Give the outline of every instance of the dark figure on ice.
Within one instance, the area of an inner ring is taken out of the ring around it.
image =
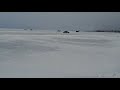
[[[61,30],[56,31],[59,32],[61,32]]]

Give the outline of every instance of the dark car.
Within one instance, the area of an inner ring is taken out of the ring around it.
[[[64,31],[63,33],[70,33],[68,31]]]
[[[79,32],[79,30],[75,31],[78,32]]]

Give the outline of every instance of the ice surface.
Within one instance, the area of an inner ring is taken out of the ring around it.
[[[42,31],[21,31],[17,30],[11,31],[4,30],[0,31],[0,77],[23,77],[27,78],[32,77],[38,77],[43,78],[41,77],[50,78],[57,78],[55,77],[62,78],[66,78],[73,77],[71,78],[82,77],[96,77],[94,78],[101,77],[120,77],[120,35],[119,33],[99,32],[70,32],[70,34],[64,34],[60,32],[52,31],[48,30]]]

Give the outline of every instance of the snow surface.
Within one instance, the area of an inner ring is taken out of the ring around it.
[[[64,34],[61,32],[52,31],[48,30],[40,31],[25,31],[23,30],[19,31],[1,30],[0,33],[0,78],[24,78],[76,78],[88,78],[86,77],[93,78],[108,78],[119,78],[120,76],[120,33],[100,32],[74,32],[70,31],[70,34]]]

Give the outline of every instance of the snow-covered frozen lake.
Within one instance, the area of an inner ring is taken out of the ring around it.
[[[70,32],[70,34],[64,34],[60,32],[52,31],[46,31],[48,30],[42,31],[16,31],[6,31],[2,30],[1,32],[0,30],[0,78],[4,78],[2,77],[9,78],[17,78],[15,77],[22,78],[20,77],[29,78],[77,78],[88,77],[92,78],[105,77],[115,77],[119,78],[120,76],[120,33],[95,32]]]

